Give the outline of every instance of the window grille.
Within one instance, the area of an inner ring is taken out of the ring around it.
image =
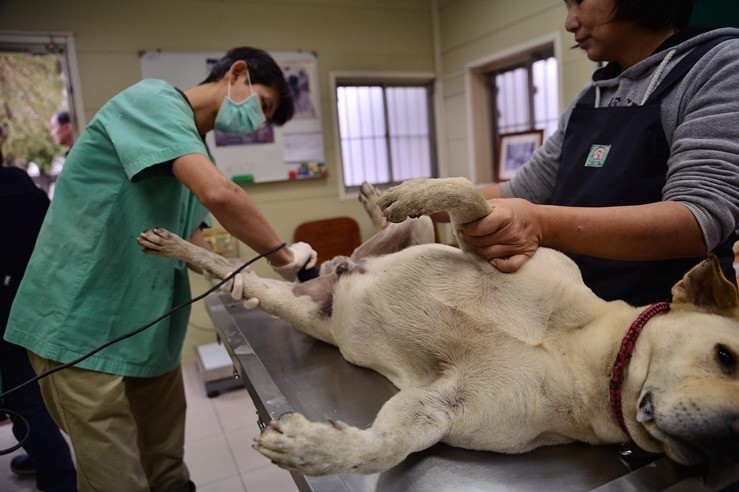
[[[493,142],[497,142],[500,135],[510,133],[539,129],[543,130],[545,139],[556,130],[560,115],[558,105],[558,77],[556,60],[552,54],[544,57],[533,55],[524,62],[498,69],[490,73],[488,82],[492,95],[493,133]]]
[[[337,84],[337,105],[344,186],[347,191],[355,189],[365,180],[380,186],[389,186],[411,178],[437,177],[437,168],[433,125],[432,92],[430,84],[420,85],[393,85],[378,83],[369,83],[361,85]]]

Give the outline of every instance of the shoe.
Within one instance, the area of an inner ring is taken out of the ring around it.
[[[11,471],[16,474],[22,476],[35,475],[36,473],[35,463],[33,461],[28,455],[23,454],[16,456],[11,460],[10,467]]]

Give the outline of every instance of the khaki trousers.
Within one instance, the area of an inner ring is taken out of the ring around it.
[[[77,465],[79,492],[167,492],[188,490],[189,472],[183,460],[186,404],[180,367],[164,375],[150,378],[123,377],[79,368],[72,366],[39,380],[43,398],[55,422],[70,436]],[[43,358],[29,351],[29,358],[37,374],[59,366],[58,362]]]

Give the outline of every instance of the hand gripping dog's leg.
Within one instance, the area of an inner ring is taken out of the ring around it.
[[[326,423],[311,422],[300,414],[290,413],[271,423],[255,441],[254,448],[281,467],[293,471],[309,475],[324,475],[342,473],[353,473],[370,474],[385,470],[399,463],[411,453],[428,448],[443,439],[451,429],[460,394],[458,380],[441,379],[427,387],[402,390],[385,403],[370,428],[363,430],[338,421]]]

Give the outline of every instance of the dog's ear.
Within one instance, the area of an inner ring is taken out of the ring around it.
[[[712,252],[708,257],[689,271],[672,289],[672,304],[692,304],[702,311],[732,317],[739,317],[739,297],[736,287],[724,277],[718,260]]]

